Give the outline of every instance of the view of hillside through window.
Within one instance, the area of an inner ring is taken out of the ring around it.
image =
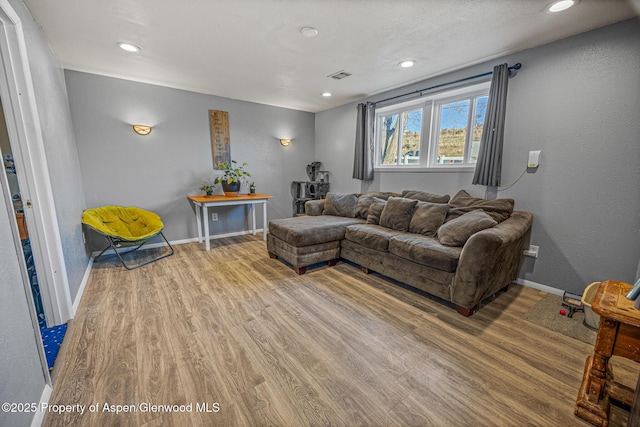
[[[435,103],[432,108],[425,110],[434,112],[438,123],[437,134],[432,142],[435,146],[433,163],[438,165],[472,163],[476,163],[480,144],[487,104],[488,97],[484,95],[441,104]],[[428,148],[430,137],[422,138],[423,126],[423,107],[417,108],[381,116],[378,121],[379,129],[380,165],[401,165],[418,164],[420,160],[420,150]],[[431,117],[425,117],[427,127],[431,121]],[[398,144],[401,144],[400,157],[398,162]],[[472,132],[470,140],[467,135]],[[468,140],[472,146],[467,147]]]

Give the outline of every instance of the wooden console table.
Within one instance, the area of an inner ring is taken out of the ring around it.
[[[625,297],[631,286],[627,283],[614,281],[605,281],[600,284],[591,308],[601,316],[600,323],[593,356],[587,356],[584,374],[575,409],[575,415],[601,427],[607,427],[609,422],[610,398],[627,405],[631,405],[634,398],[634,390],[615,382],[612,371],[608,365],[610,357],[614,355],[640,362],[640,310],[633,308],[633,302]]]
[[[267,201],[274,197],[266,194],[256,194],[252,195],[246,194],[240,194],[242,195],[229,197],[223,195],[207,196],[188,196],[188,199],[194,203],[198,232],[198,243],[202,242],[203,238],[202,228],[204,224],[204,238],[206,250],[210,251],[210,242],[208,212],[208,207],[215,206],[249,205],[251,213],[251,223],[253,236],[256,234],[256,225],[255,204],[263,204],[263,239],[266,240],[267,228]]]

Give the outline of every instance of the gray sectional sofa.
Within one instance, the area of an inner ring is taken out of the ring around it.
[[[359,264],[364,272],[374,271],[436,296],[455,304],[459,313],[468,316],[474,312],[482,300],[494,294],[517,278],[523,251],[528,244],[533,215],[523,211],[514,211],[514,201],[510,199],[486,200],[474,197],[462,189],[453,197],[406,189],[401,194],[386,192],[341,195],[329,193],[326,199],[306,202],[305,207],[306,215],[269,221],[267,249],[271,258],[280,258],[292,265],[298,274],[304,274],[308,265],[324,262],[334,265],[340,258]]]

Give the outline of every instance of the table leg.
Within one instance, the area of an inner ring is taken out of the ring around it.
[[[613,381],[608,366],[609,360],[613,353],[619,323],[611,319],[601,318],[593,354],[587,358],[583,378],[575,408],[575,415],[596,425],[604,427],[608,426],[610,399],[607,389],[607,383]]]
[[[611,319],[603,318],[600,323],[594,351],[593,362],[587,392],[587,396],[588,400],[594,403],[598,403],[604,396],[607,379],[608,367],[609,358],[612,356],[616,338],[616,334],[619,323]]]
[[[203,214],[204,230],[205,246],[207,251],[211,250],[210,249],[209,227],[208,213],[208,209],[206,205],[203,205]]]
[[[267,214],[267,203],[266,199],[263,203],[263,240],[267,241],[267,231],[268,227]]]
[[[251,203],[250,206],[252,218],[252,234],[255,235],[256,235],[256,218],[255,207],[255,203]]]
[[[195,212],[197,224],[198,234],[198,243],[202,243],[202,237],[203,239],[202,233],[202,229],[201,210],[201,206],[197,203],[194,204],[195,208]]]

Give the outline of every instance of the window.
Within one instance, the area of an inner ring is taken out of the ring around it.
[[[422,108],[400,111],[386,114],[381,116],[379,130],[380,128],[380,162],[384,165],[409,164],[414,164],[418,163],[420,149],[422,125]]]
[[[454,166],[467,167],[476,165],[486,110],[489,87],[489,82],[478,85],[440,93],[429,97],[381,108],[376,111],[376,144],[377,156],[376,167],[383,169],[388,168],[445,168]]]

